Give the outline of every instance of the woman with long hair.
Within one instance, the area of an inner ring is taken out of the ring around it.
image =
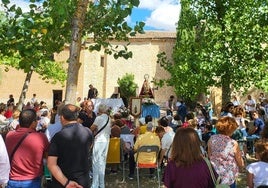
[[[214,184],[207,164],[204,159],[200,148],[201,142],[196,131],[192,128],[188,127],[189,128],[179,128],[176,133],[172,145],[171,158],[167,165],[165,169],[163,180],[164,180],[164,186],[167,188],[178,188],[176,187],[185,188],[189,188],[187,187],[196,188],[214,188]],[[217,173],[213,170],[216,177],[217,179]]]

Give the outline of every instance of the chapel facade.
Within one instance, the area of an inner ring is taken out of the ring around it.
[[[155,80],[164,79],[169,77],[169,73],[162,68],[157,62],[157,53],[165,52],[170,62],[172,62],[172,54],[176,39],[176,32],[154,32],[148,31],[144,34],[139,34],[129,39],[130,44],[127,48],[133,53],[133,57],[127,60],[122,58],[115,59],[112,55],[105,54],[103,50],[90,52],[84,47],[81,51],[80,59],[81,65],[78,77],[78,86],[76,96],[82,98],[87,97],[88,85],[91,84],[98,89],[99,94],[98,97],[103,98],[109,98],[118,92],[118,86],[117,82],[118,78],[122,78],[126,73],[130,73],[134,74],[135,82],[138,84],[137,95],[138,96],[143,84],[145,75],[148,76],[148,80],[153,92],[154,98],[157,104],[163,105],[170,95],[174,94],[172,87],[165,86],[161,88],[153,85],[152,81]],[[39,101],[44,100],[51,108],[56,100],[63,100],[65,97],[65,86],[62,86],[60,83],[54,84],[49,83],[41,79],[38,75],[34,73],[31,80],[26,96],[26,104],[31,99],[33,94],[35,93]],[[24,82],[26,74],[22,71],[11,68],[10,67],[8,72],[5,71],[5,67],[1,66],[0,78],[0,102],[6,103],[10,94],[14,94],[15,102],[18,102],[19,98]],[[69,48],[67,45],[64,50],[58,54],[54,54],[54,59],[57,61],[66,62],[69,57]],[[110,43],[113,45],[127,44],[124,42],[114,41]],[[85,46],[91,45],[91,39],[90,38],[85,42]]]

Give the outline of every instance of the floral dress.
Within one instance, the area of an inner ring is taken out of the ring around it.
[[[235,181],[237,176],[238,176],[239,169],[237,164],[235,160],[234,147],[234,145],[236,141],[232,139],[228,136],[220,134],[216,134],[218,135],[212,135],[208,143],[210,145],[210,149],[211,153],[210,156],[210,160],[217,173],[218,173],[221,178],[221,183],[231,185]]]

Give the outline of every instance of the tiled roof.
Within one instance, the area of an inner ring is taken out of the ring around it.
[[[145,31],[145,34],[137,34],[136,36],[132,37],[129,38],[138,38],[136,39],[141,38],[142,40],[142,38],[146,39],[145,38],[149,39],[148,38],[154,39],[167,38],[176,38],[176,32],[172,32],[160,31]]]

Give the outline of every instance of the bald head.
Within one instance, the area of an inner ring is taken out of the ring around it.
[[[76,106],[72,104],[68,104],[66,105],[62,108],[61,113],[64,119],[68,121],[73,121],[77,120],[80,108],[79,110],[79,107]]]

